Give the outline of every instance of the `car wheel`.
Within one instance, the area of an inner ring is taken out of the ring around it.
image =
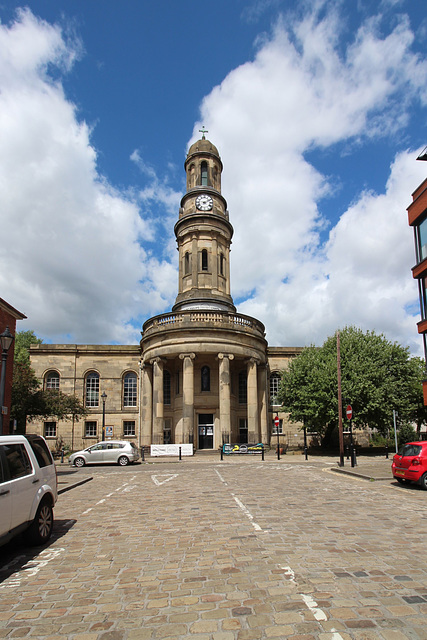
[[[422,477],[420,481],[420,483],[421,487],[425,490],[427,490],[427,473],[425,473]]]
[[[84,458],[79,457],[74,460],[74,465],[77,467],[83,467],[85,465],[85,461]]]
[[[121,466],[125,466],[129,464],[129,459],[125,456],[120,456],[118,460],[118,464]]]
[[[41,545],[48,541],[52,533],[54,517],[53,516],[53,508],[51,503],[48,499],[44,499],[40,504],[37,510],[36,515],[32,523],[25,533],[25,537],[28,543],[32,545]]]

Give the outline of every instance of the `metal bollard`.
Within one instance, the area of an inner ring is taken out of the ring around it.
[[[141,450],[141,461],[143,462],[145,461],[145,457],[144,448],[142,445]]]
[[[223,447],[220,447],[220,460],[223,461]]]
[[[179,459],[180,461],[182,460],[181,445],[179,448]]]
[[[262,461],[264,461],[264,447],[262,447],[262,453],[261,451],[262,455]]]
[[[64,448],[62,448],[61,451],[61,465],[64,461]]]

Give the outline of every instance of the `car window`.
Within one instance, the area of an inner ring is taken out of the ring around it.
[[[33,451],[38,463],[41,468],[54,464],[49,450],[45,442],[40,438],[32,438],[28,440]]]
[[[88,449],[90,451],[98,451],[103,449],[104,447],[105,449],[105,445],[99,444],[93,446]]]
[[[130,445],[133,449],[137,449],[136,445],[132,442],[129,443]]]
[[[422,448],[420,445],[404,444],[399,451],[399,455],[404,456],[416,456],[420,454]]]
[[[31,463],[24,445],[20,444],[11,444],[7,445],[4,445],[4,450],[9,471],[10,479],[14,479],[28,475],[30,475],[32,471]]]

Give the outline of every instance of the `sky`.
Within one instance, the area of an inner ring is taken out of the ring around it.
[[[142,324],[150,317],[170,311],[178,290],[178,253],[173,229],[185,187],[184,161],[189,145],[199,137],[203,125],[223,160],[222,190],[234,229],[231,257],[231,293],[238,311],[263,321],[270,346],[319,345],[339,328],[351,325],[381,333],[421,356],[418,291],[410,269],[415,265],[413,230],[408,226],[407,212],[414,190],[427,176],[427,163],[415,160],[427,143],[427,15],[423,1],[403,0],[218,0],[214,3],[165,0],[30,0],[26,3],[0,1],[0,296],[27,316],[17,330],[32,330],[47,343],[136,344],[140,341]]]

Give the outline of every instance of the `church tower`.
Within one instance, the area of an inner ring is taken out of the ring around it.
[[[206,138],[204,129],[201,138],[190,147],[185,164],[187,190],[181,201],[178,221],[175,226],[175,232],[179,254],[179,288],[173,311],[194,310],[214,310],[236,312],[230,292],[230,247],[234,229],[229,221],[226,201],[221,192],[221,175],[223,167],[217,148]]]

